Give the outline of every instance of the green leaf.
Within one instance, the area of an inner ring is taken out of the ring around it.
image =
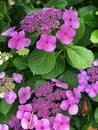
[[[98,122],[98,107],[97,107],[94,113],[94,118],[97,124]]]
[[[66,0],[69,5],[75,5],[79,4],[85,0]]]
[[[94,30],[91,35],[91,36],[90,40],[94,43],[98,43],[98,30]]]
[[[98,94],[93,98],[91,98],[93,101],[98,102]]]
[[[58,77],[59,80],[68,84],[69,88],[69,89],[73,89],[74,87],[78,85],[78,81],[77,74],[80,72],[78,70],[74,68],[67,64],[66,67],[65,71]]]
[[[53,52],[49,52],[49,53],[42,51],[38,50],[34,50],[30,55],[28,59],[28,64],[30,68],[34,75],[35,74],[44,74],[49,72],[54,68],[55,64],[56,56],[55,58],[55,53]]]
[[[76,30],[76,34],[73,40],[73,43],[76,44],[83,36],[85,31],[85,27],[83,19],[80,19],[80,27]]]
[[[13,105],[14,104],[9,105],[11,104],[7,104],[5,100],[3,98],[0,103],[0,112],[4,114],[5,115],[9,112]]]
[[[67,4],[66,0],[50,0],[47,4],[46,6],[48,7],[55,6],[53,7],[63,8],[64,9],[67,5]]]
[[[54,78],[60,75],[64,70],[65,66],[65,62],[63,57],[59,56],[58,56],[56,60],[56,62],[54,68],[48,73],[42,75],[43,78],[45,79],[49,79]]]
[[[92,27],[98,28],[98,16],[94,14],[96,13],[94,12],[92,12],[83,16],[84,22],[88,25]]]
[[[87,6],[85,6],[79,9],[79,14],[81,17],[85,15],[86,14],[88,14],[92,12],[93,11],[97,10],[97,8],[95,6],[91,5]]]
[[[21,57],[16,57],[13,61],[14,64],[16,68],[20,69],[18,70],[23,70],[27,68],[28,67],[27,60],[25,58]]]
[[[76,68],[86,68],[92,65],[93,59],[94,61],[94,56],[91,50],[89,50],[83,47],[71,45],[71,46],[66,47],[66,58],[69,64]]]

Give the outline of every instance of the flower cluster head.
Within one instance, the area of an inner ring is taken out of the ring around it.
[[[0,130],[9,130],[9,128],[7,124],[3,124],[1,125],[0,123]]]
[[[95,60],[92,65],[93,66],[89,67],[85,70],[81,70],[79,74],[78,75],[78,79],[79,83],[78,88],[81,92],[85,92],[89,94],[88,95],[91,97],[95,97],[97,95],[98,91],[98,61],[96,60]]]
[[[58,27],[60,24],[61,23],[57,20],[61,18],[62,14],[60,10],[55,8],[44,8],[40,11],[36,12],[32,12],[25,17],[26,18],[21,21],[21,26],[22,30],[29,32],[32,32],[37,31],[42,34],[48,33],[52,31],[53,29],[58,28]]]
[[[1,65],[5,62],[9,60],[12,56],[10,53],[2,52],[0,50],[0,65]]]

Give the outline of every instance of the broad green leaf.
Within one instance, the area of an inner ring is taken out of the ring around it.
[[[94,113],[94,118],[97,124],[98,122],[98,107],[97,107]]]
[[[91,98],[93,101],[98,102],[98,94],[93,98]]]
[[[88,14],[92,12],[93,11],[97,10],[97,8],[95,6],[91,5],[87,6],[85,6],[79,9],[79,14],[81,17],[85,15],[86,14]]]
[[[0,66],[0,72],[4,71],[4,69],[5,71],[7,67],[9,62],[5,62],[1,65]]]
[[[42,75],[43,78],[45,79],[49,79],[54,78],[60,75],[64,70],[65,66],[65,62],[63,57],[59,56],[58,56],[56,60],[56,62],[54,68],[48,73]]]
[[[71,45],[71,46],[66,47],[66,58],[69,64],[76,68],[86,68],[92,65],[93,59],[94,61],[94,56],[91,50],[89,50],[83,47]]]
[[[27,68],[28,67],[27,60],[25,58],[21,57],[16,57],[13,61],[14,64],[16,68],[20,69],[18,70],[23,70]]]
[[[5,100],[3,98],[0,103],[0,112],[4,114],[5,115],[9,112],[13,105],[14,104],[9,105],[11,104],[7,104]]]
[[[56,57],[54,52],[46,52],[38,50],[34,50],[30,55],[28,59],[28,64],[30,68],[34,75],[35,74],[44,74],[49,72],[54,68],[55,64]]]
[[[74,68],[67,64],[66,63],[66,68],[64,72],[58,77],[59,80],[68,84],[69,88],[69,89],[73,89],[74,87],[78,85],[78,80],[77,76],[79,72],[78,70]]]
[[[64,8],[68,5],[67,4],[66,0],[51,0],[45,5],[48,7],[55,6],[53,7]]]
[[[91,35],[91,39],[90,37],[91,42],[96,43],[98,43],[98,30],[94,30]]]
[[[73,40],[73,43],[76,44],[83,36],[85,31],[85,27],[83,19],[80,19],[80,27],[76,30],[76,34]]]
[[[83,16],[84,22],[88,25],[92,27],[98,28],[98,16],[94,14],[96,13],[94,12],[92,12]]]
[[[79,4],[85,0],[66,0],[69,5],[75,5]]]

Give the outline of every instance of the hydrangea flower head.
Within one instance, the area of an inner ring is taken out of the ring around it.
[[[18,94],[20,104],[23,104],[31,97],[30,88],[28,85],[27,87],[23,87],[19,89]]]
[[[15,103],[14,102],[17,97],[16,93],[12,90],[8,91],[4,94],[5,101],[9,104]]]
[[[21,50],[25,47],[29,46],[31,41],[29,38],[25,38],[25,32],[24,31],[20,31],[20,32],[16,34],[13,36],[12,37],[8,42],[8,47],[11,48],[15,48],[17,50]]]
[[[47,52],[49,52],[53,51],[56,47],[56,40],[55,36],[44,34],[40,36],[42,37],[38,40],[40,41],[37,41],[36,46],[37,48],[43,50]]]
[[[23,79],[22,75],[17,73],[13,73],[12,77],[15,82],[17,83],[21,83],[22,79]]]
[[[63,17],[65,24],[71,26],[76,29],[79,28],[80,23],[78,19],[78,15],[77,11],[74,11],[72,7],[68,10],[66,8],[65,12],[64,12],[62,17]]]
[[[38,121],[36,125],[35,126],[36,130],[50,130],[50,124],[48,119],[42,118],[44,119],[38,120]]]
[[[68,25],[67,24],[63,24],[60,28],[61,29],[57,31],[56,36],[59,40],[60,39],[63,44],[70,44],[72,42],[73,38],[74,37],[76,33],[75,30]]]
[[[1,35],[6,36],[10,36],[11,37],[17,34],[17,31],[15,31],[15,27],[12,27],[6,30],[6,31],[1,34]]]

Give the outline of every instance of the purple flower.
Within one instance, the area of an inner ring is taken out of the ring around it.
[[[4,76],[5,78],[5,72],[0,72],[0,78],[1,80]]]
[[[19,89],[18,94],[20,104],[23,104],[31,97],[30,88],[28,85],[27,87],[23,87]]]
[[[4,124],[1,125],[0,123],[0,130],[9,130],[9,129],[8,125]]]
[[[21,83],[21,82],[23,78],[21,74],[13,73],[12,77],[15,82],[17,83]]]
[[[1,35],[6,36],[10,36],[11,37],[17,34],[17,31],[15,31],[15,27],[12,27],[10,28],[1,34]]]
[[[25,32],[24,31],[20,31],[20,32],[16,34],[13,36],[12,37],[8,42],[8,47],[10,48],[14,48],[18,50],[21,50],[25,48],[23,47],[26,47],[30,45],[31,40],[29,38],[25,38]]]
[[[5,101],[9,104],[15,103],[14,102],[17,97],[16,93],[12,90],[8,91],[4,94]]]
[[[57,87],[63,88],[66,89],[68,88],[68,84],[61,82],[60,81],[56,79],[52,79],[51,81],[55,82]]]
[[[74,29],[73,29],[68,25],[64,24],[59,28],[61,29],[57,31],[56,36],[59,40],[60,39],[63,44],[70,44],[72,42],[73,38],[74,37],[76,33]]]
[[[65,22],[65,24],[71,26],[76,29],[77,28],[79,28],[80,23],[78,19],[78,15],[77,11],[74,11],[72,7],[68,10],[64,10],[66,11],[62,14],[64,15],[62,16]]]
[[[32,130],[35,126],[37,124],[38,118],[36,115],[29,112],[25,112],[23,117],[21,121],[21,125],[23,129],[31,129]]]
[[[70,130],[70,125],[69,124],[70,118],[68,116],[64,116],[63,114],[58,113],[55,118],[53,126],[54,130]]]
[[[38,121],[36,125],[35,126],[36,130],[50,130],[50,124],[48,119],[42,118],[44,119],[38,120]]]
[[[71,115],[76,115],[78,112],[78,108],[77,104],[73,104],[72,106],[71,104],[68,110],[68,113]]]
[[[38,40],[40,41],[37,41],[36,46],[37,48],[43,50],[47,52],[49,52],[53,51],[56,47],[56,40],[55,36],[44,34],[40,36],[42,37]]]
[[[60,105],[60,108],[63,110],[68,110],[69,104],[67,100],[63,100]]]

